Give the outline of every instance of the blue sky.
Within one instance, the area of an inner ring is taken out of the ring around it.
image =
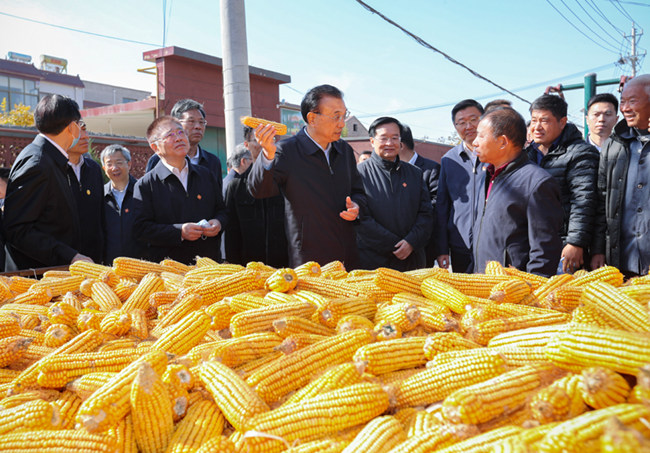
[[[367,125],[376,117],[388,113],[411,126],[416,137],[433,139],[451,134],[450,104],[472,96],[484,103],[497,97],[511,99],[518,110],[528,119],[527,106],[421,45],[353,0],[246,0],[249,64],[290,75],[293,82],[280,88],[280,98],[297,104],[309,87],[328,82],[344,90],[347,107]],[[615,78],[630,71],[613,64],[627,49],[621,31],[630,35],[632,23],[628,15],[635,19],[638,27],[650,33],[650,1],[570,0],[481,1],[477,0],[366,0],[367,4],[482,75],[511,90],[533,86],[515,93],[530,101],[542,93],[547,82],[569,84],[582,82],[584,73],[596,70],[599,80]],[[114,40],[25,21],[0,14],[1,39],[0,56],[12,51],[31,55],[37,61],[41,53],[68,59],[70,72],[88,80],[154,91],[154,77],[136,71],[151,64],[142,61],[143,52],[163,45],[163,0],[72,1],[68,0],[0,0],[0,12],[67,27],[143,42],[152,45]],[[174,45],[217,56],[222,56],[219,1],[166,0],[167,14],[165,45]],[[567,92],[570,120],[582,124],[582,91]],[[650,49],[650,35],[640,38],[640,50]],[[589,38],[585,37],[554,10],[553,5]],[[615,87],[600,87],[598,92],[613,92]],[[650,72],[645,59],[639,73]],[[601,11],[611,24],[598,15]]]

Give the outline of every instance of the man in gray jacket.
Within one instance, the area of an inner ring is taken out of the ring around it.
[[[613,134],[602,146],[598,179],[598,219],[592,249],[594,254],[591,262],[593,269],[606,264],[618,267],[626,276],[647,274],[650,263],[650,143],[650,134],[648,130],[650,117],[650,74],[644,74],[633,79],[625,85],[620,102],[620,110],[624,119],[615,126]]]

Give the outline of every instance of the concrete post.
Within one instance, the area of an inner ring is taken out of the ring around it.
[[[243,141],[243,132],[240,117],[251,115],[250,87],[247,49],[247,44],[244,0],[220,0],[221,10],[222,44],[223,62],[224,104],[227,156],[229,156],[234,152],[235,146]]]
[[[587,140],[589,132],[587,122],[586,120],[587,116],[587,108],[589,100],[596,94],[596,73],[589,73],[584,75],[584,112],[585,110],[584,119],[584,139]]]

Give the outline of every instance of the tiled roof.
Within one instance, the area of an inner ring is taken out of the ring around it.
[[[4,59],[0,59],[0,73],[24,76],[28,77],[41,79],[42,77],[41,71],[35,68],[33,64],[28,64]]]

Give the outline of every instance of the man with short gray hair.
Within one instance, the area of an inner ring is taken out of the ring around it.
[[[116,256],[141,257],[140,247],[133,237],[134,212],[133,207],[133,192],[136,180],[130,173],[131,165],[131,156],[128,149],[118,144],[108,145],[102,152],[100,158],[103,169],[110,181],[104,185],[104,234],[105,238],[104,257],[104,262],[109,265]]]

